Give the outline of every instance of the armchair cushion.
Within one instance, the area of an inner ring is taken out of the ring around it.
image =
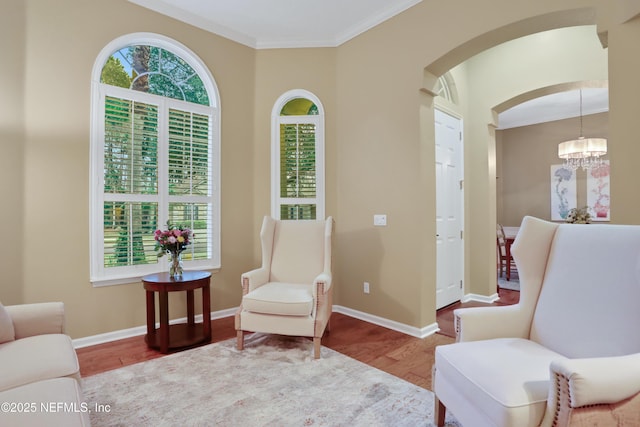
[[[4,306],[0,302],[0,344],[6,342],[15,340],[15,333],[14,329],[13,322],[8,312]]]
[[[86,427],[90,426],[89,408],[86,404],[79,382],[69,378],[55,378],[29,384],[0,392],[0,402],[9,402],[24,405],[36,405],[33,411],[19,411],[15,412],[9,411],[2,413],[2,425],[27,427],[78,426]],[[41,405],[47,408],[51,405],[56,405],[50,411],[42,410]],[[65,404],[62,408],[58,407],[59,404]]]
[[[297,284],[277,282],[270,282],[253,290],[243,297],[243,306],[245,310],[257,313],[277,315],[302,316],[309,316],[312,312],[314,299],[312,293],[312,286],[305,284]]]
[[[439,377],[444,378],[463,394],[474,400],[476,404],[495,425],[523,426],[531,424],[532,420],[540,420],[544,416],[549,386],[549,365],[551,361],[564,357],[530,340],[517,338],[504,338],[500,339],[475,341],[439,346],[436,353],[436,363]],[[466,420],[465,414],[455,413],[460,420]]]
[[[273,239],[273,250],[270,269],[270,282],[312,283],[318,274],[324,271],[325,248],[324,241],[324,227],[316,221],[286,221],[285,227],[279,220],[274,228],[276,228]]]
[[[638,262],[640,235],[640,227],[634,227],[618,225],[571,224],[558,227],[550,250],[543,286],[540,292],[531,327],[531,339],[570,358],[584,358],[618,356],[640,352],[640,333],[630,333],[626,325],[640,325],[640,275]]]
[[[80,380],[78,361],[70,337],[62,334],[47,334],[45,335],[24,338],[9,342],[0,345],[0,359],[3,363],[0,367],[0,391],[41,380],[60,377],[70,377]]]

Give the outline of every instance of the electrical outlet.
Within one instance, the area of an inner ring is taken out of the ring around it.
[[[375,214],[374,217],[374,226],[386,226],[387,224],[387,218],[386,214]]]
[[[364,282],[363,286],[363,290],[365,294],[369,294],[370,292],[370,284],[368,282]]]

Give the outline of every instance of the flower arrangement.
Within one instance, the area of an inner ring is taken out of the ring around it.
[[[167,222],[167,230],[156,230],[154,234],[154,238],[156,242],[155,249],[159,258],[168,253],[171,257],[170,276],[181,276],[183,271],[180,254],[191,242],[193,238],[192,231],[188,228],[181,226],[174,226]]]
[[[581,224],[589,224],[591,221],[591,216],[588,210],[586,206],[582,208],[572,208],[569,212],[566,218],[566,223]]]

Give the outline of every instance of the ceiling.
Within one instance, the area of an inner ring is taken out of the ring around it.
[[[573,90],[544,96],[519,104],[500,114],[498,119],[499,129],[506,129],[580,116],[580,90]],[[583,103],[582,108],[583,115],[595,114],[608,111],[608,88],[584,88],[582,92]]]
[[[417,4],[423,0],[267,0],[129,0],[130,2],[256,49],[308,47],[336,47],[392,17]],[[540,97],[513,107],[499,115],[499,130],[580,116],[579,90]],[[608,89],[583,89],[583,115],[608,111]]]
[[[422,0],[269,0],[128,0],[131,2],[256,49],[304,47],[335,47],[368,30],[418,3]]]

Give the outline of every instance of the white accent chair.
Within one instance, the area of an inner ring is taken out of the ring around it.
[[[640,425],[640,226],[600,224],[556,224],[526,216],[513,246],[513,253],[519,268],[521,291],[519,304],[507,306],[458,309],[454,312],[458,343],[436,347],[434,371],[435,417],[438,427],[444,424],[445,407],[465,426],[636,426]]]
[[[262,251],[262,266],[241,276],[243,295],[241,304],[235,315],[235,327],[237,331],[237,349],[243,350],[245,332],[258,332],[294,336],[312,337],[314,346],[314,358],[319,359],[321,342],[325,329],[329,330],[329,323],[332,310],[332,295],[331,244],[333,225],[333,220],[331,216],[324,220],[277,220],[265,216],[260,234]]]

